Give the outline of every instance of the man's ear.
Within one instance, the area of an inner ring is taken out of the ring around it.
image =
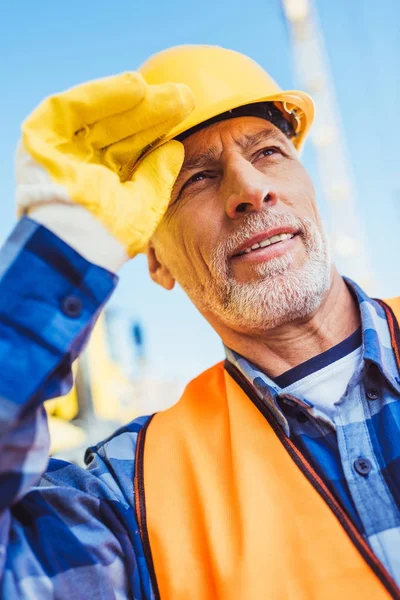
[[[159,259],[157,255],[156,251],[152,242],[149,242],[147,250],[148,269],[151,277],[153,281],[160,285],[164,288],[171,291],[175,285],[175,280],[168,269]]]

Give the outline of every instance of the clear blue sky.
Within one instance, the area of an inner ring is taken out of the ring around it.
[[[161,0],[142,2],[131,0],[62,2],[15,0],[2,9],[0,28],[0,69],[1,77],[0,112],[2,139],[0,147],[0,240],[4,239],[14,222],[13,155],[19,134],[19,123],[43,97],[89,79],[134,69],[151,54],[168,46],[185,43],[217,44],[246,53],[263,65],[283,87],[296,88],[291,62],[288,35],[279,0],[254,0],[250,3],[237,0],[203,0],[197,3],[186,0]],[[378,283],[377,293],[383,296],[400,294],[399,272],[400,242],[400,154],[398,144],[400,133],[398,104],[400,96],[399,41],[400,4],[398,0],[316,0],[333,73],[358,191],[358,209],[366,230],[369,252]],[[113,302],[124,311],[142,319],[146,329],[150,363],[155,372],[167,377],[187,379],[222,356],[221,344],[204,320],[200,317],[180,290],[169,293],[157,288],[148,278],[144,258],[140,257],[126,267]],[[319,185],[312,148],[306,148],[303,160],[315,179],[323,215],[327,212]]]

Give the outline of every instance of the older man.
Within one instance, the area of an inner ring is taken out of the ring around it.
[[[45,101],[25,122],[17,158],[18,200],[23,217],[2,249],[1,294],[1,492],[2,598],[13,598],[258,599],[400,598],[400,374],[399,303],[371,300],[355,283],[343,279],[332,265],[310,178],[296,154],[313,119],[312,101],[301,92],[282,92],[258,66],[242,55],[218,48],[186,47],[169,50],[150,59],[137,73],[89,83]],[[86,454],[86,471],[63,461],[47,460],[48,437],[42,401],[66,391],[71,379],[71,362],[78,356],[101,309],[116,285],[116,271],[127,259],[146,248],[152,280],[169,290],[178,282],[223,340],[228,360],[209,369],[188,385],[181,400],[168,411],[134,421]]]

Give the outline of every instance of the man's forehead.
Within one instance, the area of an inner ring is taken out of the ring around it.
[[[216,162],[220,159],[222,153],[227,145],[239,148],[244,154],[257,145],[267,141],[277,141],[290,143],[284,134],[276,127],[271,123],[263,119],[256,117],[241,117],[239,118],[220,122],[209,126],[202,130],[198,131],[187,138],[183,143],[185,147],[185,158],[181,172],[183,172],[204,166],[209,163]]]

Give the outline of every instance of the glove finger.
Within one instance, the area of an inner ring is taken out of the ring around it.
[[[135,211],[138,218],[132,219],[132,241],[128,246],[128,254],[132,256],[139,252],[144,251],[149,240],[162,219],[170,202],[172,190],[183,163],[184,157],[184,147],[180,142],[173,140],[161,146],[148,155],[135,172],[132,180],[124,183],[124,187],[129,190],[134,197]]]
[[[103,151],[97,153],[97,160],[115,172],[119,174],[121,180],[125,181],[130,179],[136,162],[145,152],[165,137],[166,133],[173,128],[175,121],[170,119],[160,123],[151,128],[139,132],[135,135],[111,145]]]
[[[184,84],[167,83],[159,85],[147,85],[146,93],[142,101],[122,114],[115,114],[94,124],[90,129],[87,139],[95,149],[105,148],[119,141],[139,133],[143,133],[151,129],[156,131],[156,137],[166,133],[182,121],[194,109],[194,98],[190,89]],[[137,141],[133,140],[132,154],[141,153],[141,136],[138,134]],[[146,140],[149,137],[145,135]],[[161,126],[156,129],[157,125]]]
[[[91,81],[75,87],[65,92],[49,97],[42,102],[24,122],[22,128],[25,134],[33,130],[48,141],[53,142],[60,139],[69,140],[78,132],[88,132],[89,125],[118,113],[124,113],[141,102],[146,92],[146,84],[142,76],[138,73],[123,73],[123,74]]]

